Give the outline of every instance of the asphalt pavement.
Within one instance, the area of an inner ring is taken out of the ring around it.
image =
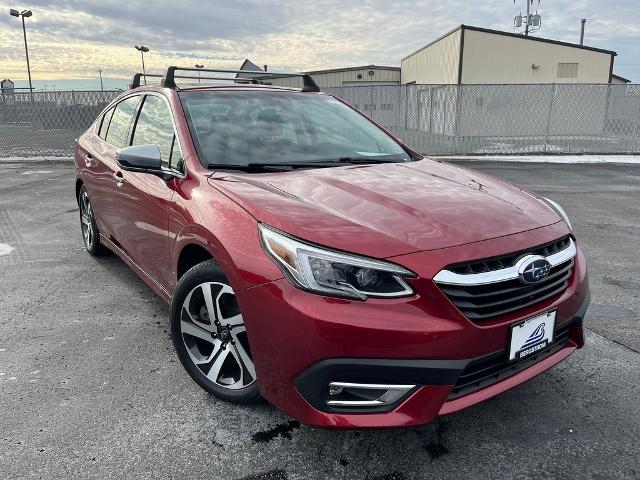
[[[183,371],[169,339],[168,307],[115,256],[94,260],[83,249],[75,200],[73,171],[69,163],[0,163],[0,479],[97,479],[148,478],[256,480],[313,479],[397,480],[450,478],[462,479],[640,479],[640,165],[579,165],[495,163],[476,161],[460,163],[503,178],[552,198],[565,207],[571,217],[577,237],[589,260],[593,302],[586,316],[587,345],[564,362],[518,388],[425,427],[404,430],[332,431],[302,426],[267,403],[246,407],[224,403],[204,393]]]

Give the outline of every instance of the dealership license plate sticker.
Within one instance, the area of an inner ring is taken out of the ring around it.
[[[527,319],[513,326],[512,329],[509,360],[514,360],[521,359],[534,354],[546,348],[553,340],[556,312],[557,311],[553,310]]]

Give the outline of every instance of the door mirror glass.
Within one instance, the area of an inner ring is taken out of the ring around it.
[[[162,171],[161,164],[161,154],[159,149],[156,145],[150,144],[128,146],[120,149],[116,152],[116,160],[119,166],[124,170],[144,172],[154,173],[158,173]]]

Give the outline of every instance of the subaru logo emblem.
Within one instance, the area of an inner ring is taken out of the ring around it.
[[[551,264],[544,257],[537,255],[529,255],[522,258],[518,263],[518,273],[520,281],[527,284],[532,284],[540,281],[547,277],[551,268]]]

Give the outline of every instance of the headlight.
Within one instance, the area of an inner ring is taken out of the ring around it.
[[[568,217],[568,216],[564,210],[559,204],[548,198],[544,197],[543,197],[550,205],[563,219],[569,229],[572,230],[572,226]]]
[[[399,297],[412,295],[413,291],[402,277],[415,277],[414,273],[392,263],[343,253],[315,246],[296,239],[261,223],[259,227],[263,246],[266,252],[294,285],[305,290],[332,296],[349,297],[364,300],[368,297]]]

